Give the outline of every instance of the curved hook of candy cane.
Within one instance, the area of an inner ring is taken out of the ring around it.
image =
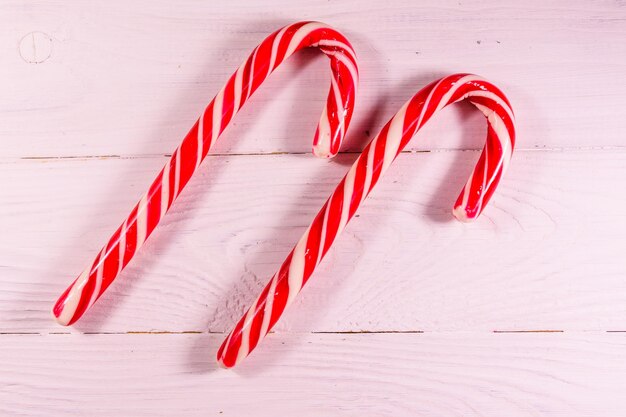
[[[286,59],[297,51],[307,47],[316,47],[329,57],[332,74],[330,92],[314,137],[313,151],[316,156],[333,157],[338,151],[352,117],[358,78],[358,70],[355,53],[349,41],[339,32],[323,23],[315,22],[299,22],[280,29],[265,39],[231,77],[227,83],[207,107],[146,193],[89,266],[60,297],[53,309],[53,315],[61,325],[70,325],[80,318],[88,308],[94,304],[146,240],[182,190],[221,133],[248,99],[269,75]]]
[[[232,367],[244,359],[270,331],[286,308],[300,291],[324,256],[337,236],[345,227],[360,205],[394,160],[414,135],[436,112],[449,104],[466,99],[476,106],[487,118],[488,128],[486,144],[476,166],[454,205],[453,214],[460,221],[471,221],[480,214],[491,197],[510,161],[515,141],[514,115],[508,100],[498,88],[480,77],[467,74],[456,74],[442,79],[427,86],[408,101],[367,146],[320,211],[280,268],[222,344],[217,355],[218,362],[225,367]]]

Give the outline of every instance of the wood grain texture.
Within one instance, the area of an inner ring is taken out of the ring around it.
[[[579,152],[519,151],[485,215],[472,225],[454,222],[449,209],[479,152],[403,153],[335,245],[295,305],[278,325],[277,331],[484,330],[625,330],[626,264],[619,241],[626,233],[626,222],[619,200],[626,177],[626,152],[583,151]],[[308,155],[211,157],[145,247],[89,314],[76,327],[77,331],[96,332],[208,330],[227,331],[275,271],[356,155],[342,155],[335,162],[321,161]],[[56,295],[78,274],[126,213],[164,158],[104,159],[21,160],[0,165],[6,187],[0,213],[0,228],[12,238],[1,240],[0,262],[4,279],[0,281],[2,331],[43,332],[62,330],[50,319],[49,310]]]
[[[529,2],[445,0],[339,1],[334,0],[90,2],[6,0],[0,3],[0,405],[0,416],[298,415],[303,416],[565,416],[612,417],[624,415],[626,375],[626,260],[623,255],[625,234],[626,130],[624,126],[626,54],[626,4],[621,0]],[[409,148],[431,152],[403,153],[331,251],[302,294],[261,348],[235,371],[215,369],[214,355],[223,337],[275,270],[357,155],[346,152],[330,163],[307,154],[328,86],[327,62],[315,52],[299,54],[268,80],[225,133],[208,159],[146,246],[91,312],[75,328],[56,327],[49,313],[53,302],[117,227],[203,109],[254,46],[277,27],[301,19],[321,20],[342,30],[353,43],[360,58],[362,82],[354,121],[344,151],[358,151],[413,93],[437,77],[461,71],[478,73],[502,87],[511,100],[519,122],[518,149],[510,169],[481,220],[471,225],[453,222],[449,209],[478,155],[486,127],[482,116],[468,106],[455,106],[436,116]]]
[[[360,149],[413,93],[438,76],[456,72],[473,72],[488,78],[506,91],[518,116],[520,148],[623,147],[622,116],[626,103],[626,84],[619,81],[626,70],[626,43],[618,41],[626,36],[626,8],[619,0],[498,2],[444,0],[415,3],[409,0],[363,5],[362,1],[282,0],[270,3],[233,1],[228,3],[185,1],[84,3],[10,0],[0,4],[0,89],[4,98],[0,104],[0,156],[129,155],[164,154],[172,152],[204,108],[246,56],[273,29],[297,19],[318,19],[335,26],[347,34],[360,58],[362,79],[358,108],[346,150]],[[276,73],[236,119],[214,151],[218,153],[307,152],[327,89],[328,70],[324,58],[313,52],[296,57]],[[428,127],[435,140],[414,142],[418,149],[450,148],[463,149],[482,147],[482,138],[464,135],[468,124],[473,132],[483,132],[483,117],[468,108],[442,113]],[[52,39],[51,57],[36,65],[20,55],[20,39],[35,31],[45,33]]]
[[[623,383],[626,372],[626,334],[542,334],[520,335],[443,333],[439,334],[331,335],[294,334],[268,338],[267,343],[237,370],[216,369],[206,358],[217,348],[222,335],[86,335],[6,336],[0,348],[0,414],[38,416],[112,415],[153,416],[185,415],[190,416],[265,416],[288,415],[313,416],[360,416],[423,415],[500,417],[503,412],[512,417],[552,415],[611,417],[621,414],[626,404],[623,394]]]

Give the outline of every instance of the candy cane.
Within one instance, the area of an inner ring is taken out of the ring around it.
[[[492,84],[475,75],[457,74],[442,79],[427,86],[409,100],[365,149],[322,208],[281,267],[220,347],[217,356],[218,362],[225,367],[233,367],[251,352],[273,327],[285,309],[301,290],[334,241],[383,174],[413,136],[431,117],[435,112],[452,103],[467,99],[486,115],[488,123],[487,141],[476,167],[456,201],[453,211],[454,216],[461,221],[471,221],[480,214],[491,197],[510,161],[515,141],[514,115],[509,103],[503,93]]]
[[[158,176],[127,218],[101,250],[94,261],[61,296],[53,308],[54,317],[61,325],[70,325],[80,318],[104,292],[150,235],[187,183],[214,143],[235,115],[266,78],[286,59],[297,51],[307,47],[316,47],[329,57],[332,74],[330,92],[314,137],[313,151],[316,156],[331,157],[336,154],[344,137],[352,116],[358,79],[358,72],[355,54],[351,45],[343,35],[327,25],[316,22],[300,22],[285,27],[272,34],[259,45],[233,75],[205,110]]]

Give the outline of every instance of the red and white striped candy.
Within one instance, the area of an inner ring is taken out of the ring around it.
[[[474,170],[454,205],[453,214],[460,221],[471,221],[480,214],[491,197],[510,161],[515,141],[514,115],[508,100],[501,91],[492,84],[475,75],[457,74],[442,79],[427,86],[407,102],[365,149],[323,207],[275,275],[223,343],[218,352],[217,358],[219,363],[226,367],[232,367],[245,358],[272,328],[288,305],[292,303],[338,235],[345,227],[363,201],[396,157],[420,128],[439,110],[452,103],[467,99],[484,113],[488,122],[487,142]]]
[[[313,151],[316,156],[331,157],[337,153],[344,137],[352,116],[358,79],[358,72],[355,54],[351,45],[343,35],[327,25],[316,22],[299,22],[278,30],[263,41],[233,75],[209,105],[184,139],[146,193],[89,266],[60,297],[52,310],[56,320],[63,325],[70,325],[80,318],[85,312],[104,292],[149,236],[185,186],[215,141],[248,99],[269,75],[274,70],[286,59],[298,50],[308,47],[316,47],[329,57],[332,75],[330,91],[313,141]]]

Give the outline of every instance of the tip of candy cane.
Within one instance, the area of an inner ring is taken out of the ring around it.
[[[221,358],[217,358],[217,361],[216,361],[219,367],[223,369],[230,369],[231,367],[226,365]]]
[[[216,361],[219,367],[223,369],[230,369],[234,367],[235,365],[235,363],[227,363],[225,357],[223,356],[219,356],[218,354],[218,358],[217,356]]]
[[[327,149],[320,148],[316,146],[314,146],[312,151],[313,153],[316,157],[329,159],[335,156],[335,155],[330,153]]]
[[[330,146],[329,146],[328,142],[324,141],[320,142],[316,141],[313,146],[312,151],[315,156],[321,158],[331,158],[335,156],[335,154],[331,152]]]
[[[313,146],[312,151],[315,156],[322,158],[331,158],[335,156],[337,152],[337,150],[332,149],[332,145],[333,141],[331,132],[330,127],[327,123],[320,122],[314,136],[313,142]]]
[[[61,296],[56,302],[52,310],[52,314],[55,321],[59,324],[63,326],[69,326],[72,322],[72,317],[68,317],[68,314],[64,314],[65,310],[65,304],[67,300],[67,294],[69,291],[69,287]]]
[[[60,311],[58,310],[56,304],[55,307],[52,311],[52,315],[55,321],[60,325],[64,326],[68,326],[72,323],[70,321],[64,318],[62,314],[62,310]]]
[[[469,210],[465,207],[461,205],[457,206],[455,206],[452,211],[453,216],[458,220],[462,222],[467,223],[473,222],[476,218],[477,217],[473,214],[474,210]]]

